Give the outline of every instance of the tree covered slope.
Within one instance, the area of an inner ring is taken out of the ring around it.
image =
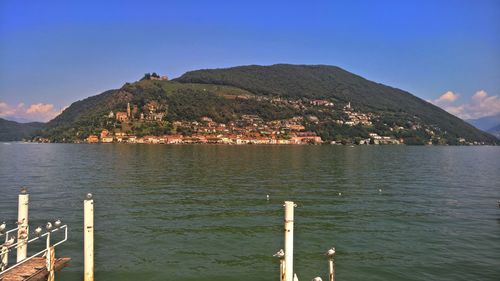
[[[350,102],[359,109],[383,113],[400,112],[420,118],[424,123],[437,126],[451,136],[464,138],[477,141],[491,142],[495,141],[494,137],[475,128],[462,120],[431,104],[405,91],[373,82],[335,66],[319,65],[295,65],[280,64],[269,66],[259,66],[255,65],[234,67],[233,68],[200,70],[188,72],[175,80],[184,83],[198,83],[222,85],[226,85],[240,88],[258,95],[277,96],[292,98],[299,98],[304,97],[314,99],[330,98],[345,103]]]
[[[39,136],[55,142],[67,142],[82,141],[88,136],[105,130],[140,136],[170,134],[191,134],[188,122],[195,122],[207,117],[220,124],[240,123],[248,115],[256,115],[264,121],[290,124],[290,120],[319,135],[325,141],[340,141],[348,143],[357,143],[374,133],[400,140],[407,144],[454,144],[475,142],[490,144],[499,143],[495,137],[478,129],[441,109],[405,91],[373,82],[334,66],[314,65],[280,65],[267,66],[243,66],[224,69],[199,70],[189,72],[174,80],[143,79],[83,100],[75,102],[57,117],[44,125]],[[348,124],[356,116],[371,116],[370,124]],[[121,121],[111,115],[127,111],[127,103],[132,108],[127,121]],[[317,100],[334,104],[334,106],[324,106],[316,104]],[[354,107],[354,111],[344,109],[349,103]],[[270,130],[263,127],[261,131]]]
[[[25,139],[29,139],[38,131],[42,128],[44,124],[38,122],[24,123],[20,123],[12,121],[7,120],[0,118],[0,141],[19,141]]]

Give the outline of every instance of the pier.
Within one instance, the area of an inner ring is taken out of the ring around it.
[[[36,281],[47,280],[50,272],[46,269],[46,258],[42,257],[36,257],[24,263],[12,270],[0,275],[0,281]],[[56,258],[54,262],[54,271],[59,271],[67,265],[71,259],[67,257],[60,258]]]
[[[54,281],[55,276],[55,272],[60,270],[68,264],[71,258],[67,257],[56,258],[55,252],[56,247],[67,241],[68,237],[68,229],[67,225],[63,225],[60,219],[53,222],[47,222],[44,228],[38,226],[30,233],[28,212],[29,208],[29,195],[26,188],[22,188],[19,196],[18,211],[18,219],[16,223],[17,227],[9,229],[5,222],[0,224],[0,240],[5,236],[5,242],[0,245],[0,281],[42,281],[40,280]],[[45,239],[45,248],[28,256],[28,248],[36,242],[41,242]],[[51,240],[51,236],[62,232],[63,237],[57,242]],[[14,255],[16,252],[16,262],[11,265],[9,263],[9,257]],[[30,239],[30,235],[35,236]]]

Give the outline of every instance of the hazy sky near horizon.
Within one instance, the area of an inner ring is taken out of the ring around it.
[[[139,79],[146,72],[155,72],[174,78],[189,70],[256,64],[266,65],[279,63],[335,65],[374,81],[403,89],[432,102],[463,118],[474,118],[500,113],[500,1],[491,0],[463,1],[383,1],[103,1],[18,1],[0,0],[0,117],[46,121],[73,102]]]

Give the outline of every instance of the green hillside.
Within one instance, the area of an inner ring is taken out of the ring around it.
[[[172,133],[172,121],[195,121],[205,116],[212,117],[214,121],[223,123],[233,120],[244,114],[258,114],[267,120],[284,118],[293,116],[293,111],[282,106],[278,106],[248,98],[255,96],[248,91],[229,86],[183,83],[172,81],[162,81],[142,80],[134,83],[127,83],[120,89],[110,90],[103,93],[74,103],[59,116],[47,123],[41,136],[57,142],[69,142],[83,139],[92,134],[97,134],[101,129],[131,131],[140,136],[148,134],[156,135]],[[147,105],[152,102],[158,105],[158,110],[165,113],[165,118],[159,122],[137,122],[129,124],[125,127],[121,124],[117,124],[106,117],[110,112],[125,111],[128,103],[137,107],[139,112],[147,112]]]
[[[24,139],[31,139],[32,136],[43,127],[43,123],[36,122],[26,123],[20,123],[12,121],[7,120],[0,118],[0,141],[20,141]]]
[[[260,66],[254,65],[220,69],[200,70],[188,72],[175,80],[184,83],[200,83],[232,86],[247,90],[257,95],[276,96],[294,98],[299,98],[303,97],[315,99],[330,98],[344,103],[351,102],[356,108],[382,113],[403,113],[409,117],[416,116],[426,124],[436,126],[449,135],[456,138],[460,137],[475,141],[494,142],[494,137],[475,128],[462,120],[431,104],[405,91],[373,82],[334,66],[318,65],[295,65],[279,64],[270,66]]]
[[[496,137],[500,140],[500,124],[497,125],[491,128],[486,132],[488,132]]]
[[[47,123],[39,136],[57,142],[69,142],[82,141],[90,135],[99,133],[104,129],[114,133],[121,132],[139,137],[147,135],[180,134],[188,136],[198,131],[188,122],[196,122],[207,116],[220,124],[243,124],[248,115],[256,116],[260,121],[252,125],[258,128],[252,135],[264,135],[281,132],[286,139],[288,131],[269,129],[279,123],[285,127],[291,124],[304,127],[306,131],[312,131],[328,142],[358,143],[373,137],[369,134],[376,134],[409,144],[461,144],[474,142],[491,144],[499,142],[494,136],[479,130],[443,110],[404,91],[373,82],[334,66],[282,65],[268,66],[244,66],[225,69],[201,70],[189,72],[172,81],[153,79],[147,75],[141,80],[74,103],[59,116]],[[127,114],[127,120],[119,120],[114,114]],[[317,100],[331,104],[327,106],[315,104]],[[355,108],[351,111],[343,108],[350,103]],[[360,123],[359,116],[370,119]],[[125,113],[129,103],[131,113]],[[228,133],[240,134],[237,130]]]

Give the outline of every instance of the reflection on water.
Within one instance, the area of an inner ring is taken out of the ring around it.
[[[328,267],[323,252],[334,244],[337,249],[337,280],[500,280],[500,210],[495,203],[500,196],[500,147],[410,147],[398,146],[376,147],[296,146],[209,146],[122,145],[12,144],[0,146],[0,220],[15,220],[19,186],[28,185],[31,194],[30,217],[34,225],[61,216],[70,227],[70,241],[57,253],[73,257],[71,266],[58,275],[58,280],[81,280],[82,260],[83,199],[86,192],[94,193],[96,217],[96,275],[99,280],[198,280],[201,275],[206,280],[276,280],[278,276],[278,263],[272,256],[282,245],[282,201],[296,200],[296,271],[301,280],[309,280],[318,275],[326,276]]]

